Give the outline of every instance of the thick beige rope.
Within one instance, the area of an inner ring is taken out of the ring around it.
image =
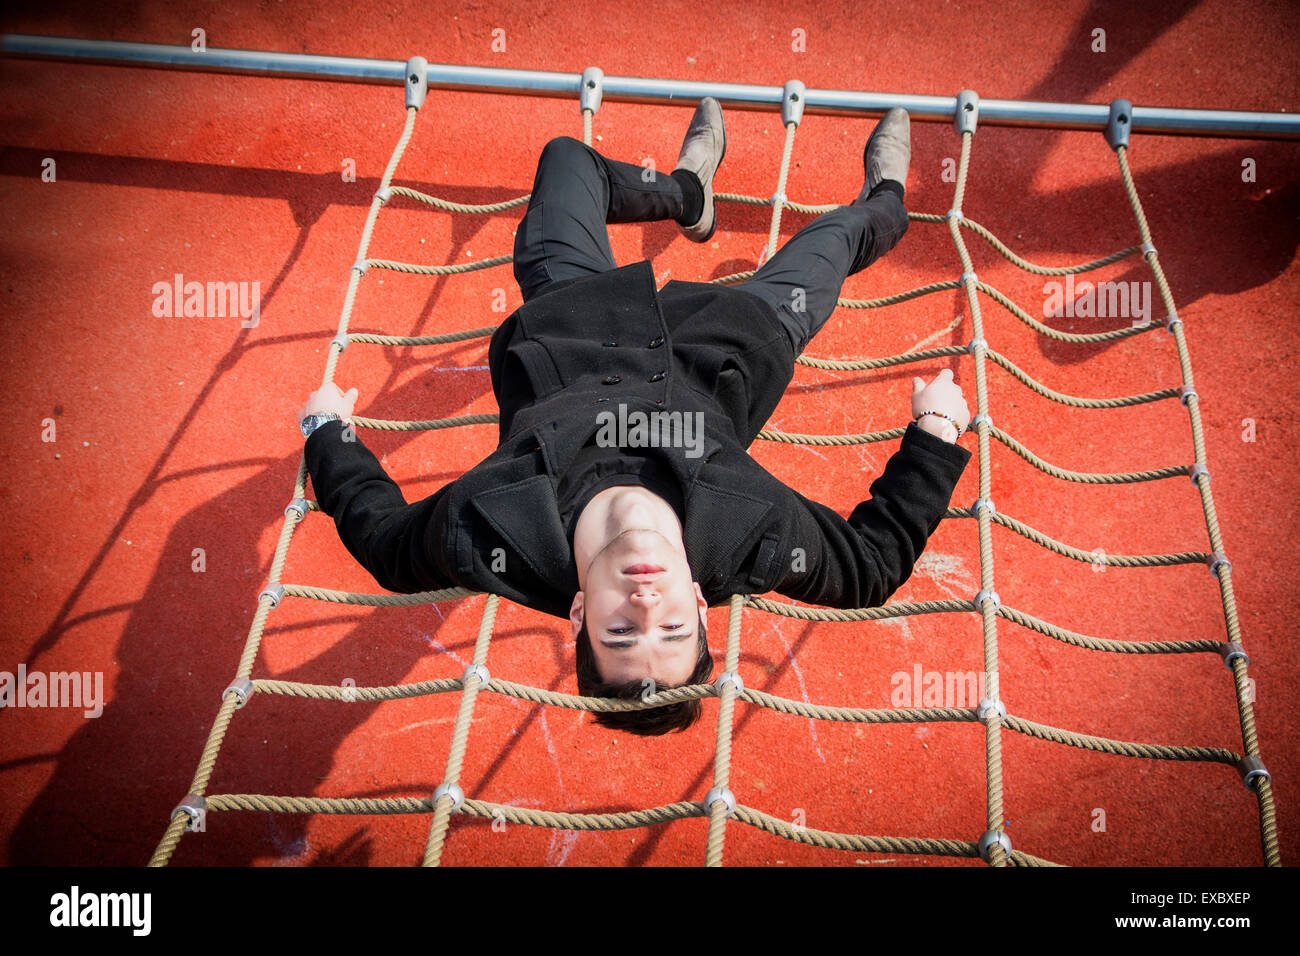
[[[206,790],[227,728],[237,706],[235,694],[226,692],[202,753],[189,793],[202,797]],[[357,260],[365,258],[381,202],[378,195],[389,185],[412,134],[417,108],[406,108],[403,130],[382,176],[380,190],[372,200],[359,243]],[[272,598],[264,594],[259,596],[257,607],[236,673],[236,680],[248,680],[262,638],[267,616],[273,604]],[[305,515],[289,509],[286,514],[277,543],[268,577],[268,588],[276,588],[286,559],[289,542],[295,528]],[[150,861],[149,866],[165,866],[191,821],[181,814],[173,813],[166,830]],[[338,329],[338,336],[345,336],[361,274],[355,267],[350,275]],[[294,499],[305,498],[307,471],[305,457],[299,463],[294,489]],[[329,349],[322,385],[331,382],[340,349],[335,345]]]
[[[268,576],[268,591],[261,594],[235,678],[251,682],[252,692],[318,699],[377,702],[459,691],[462,695],[442,782],[458,787],[475,699],[481,690],[548,705],[593,712],[641,709],[684,700],[719,697],[713,782],[719,793],[728,790],[735,700],[801,718],[869,723],[980,722],[977,710],[965,708],[870,709],[813,704],[737,687],[733,681],[668,689],[641,700],[594,698],[560,693],[496,678],[481,682],[499,597],[487,596],[471,668],[465,676],[383,687],[347,687],[250,678],[276,588],[283,596],[362,606],[402,607],[472,598],[477,592],[456,588],[409,595],[354,593],[279,582],[291,536],[302,517],[293,507],[287,511]],[[313,813],[433,813],[423,862],[437,866],[453,813],[563,829],[602,830],[648,826],[699,816],[709,818],[706,865],[721,865],[727,818],[793,841],[824,848],[870,852],[978,857],[976,842],[837,833],[796,826],[737,802],[729,817],[727,801],[685,802],[619,813],[579,814],[507,806],[465,796],[458,807],[451,796],[377,799],[218,794],[207,798],[207,809]],[[870,621],[933,613],[978,613],[981,617],[988,697],[999,699],[996,619],[1003,618],[1056,640],[1097,651],[1128,654],[1223,652],[1219,640],[1129,641],[1081,635],[993,601],[953,600],[904,603],[861,609],[814,608],[737,595],[730,602],[724,674],[737,671],[742,606],[793,618],[826,622]],[[938,292],[965,288],[976,340],[984,340],[979,292],[1039,333],[1062,342],[1103,342],[1152,331],[1156,325],[1076,335],[1051,329],[976,276],[960,228],[965,227],[1022,270],[1041,275],[1066,275],[1097,269],[1144,250],[1169,316],[1177,315],[1127,164],[1126,147],[1117,149],[1120,172],[1144,243],[1081,265],[1044,267],[1019,257],[987,229],[962,215],[909,214],[916,221],[948,224],[964,276],[876,299],[839,299],[841,308],[880,308]],[[412,133],[416,110],[408,109],[404,128],[363,226],[357,261],[367,265],[351,271],[336,340],[326,363],[323,384],[331,381],[342,346],[350,342],[405,347],[463,341],[491,335],[495,326],[431,336],[395,336],[347,332],[359,279],[371,267],[428,275],[461,274],[511,262],[509,254],[466,264],[435,266],[366,258],[382,194],[404,197],[452,213],[495,214],[527,203],[529,196],[481,205],[453,203],[390,182]],[[1121,756],[1237,764],[1243,757],[1227,749],[1112,740],[996,714],[985,719],[986,819],[990,831],[1002,827],[1001,728],[1063,745]],[[801,356],[799,363],[824,370],[863,371],[968,354],[974,357],[977,413],[989,415],[985,359],[992,361],[1040,396],[1073,407],[1116,408],[1179,396],[1175,387],[1115,398],[1072,397],[1042,384],[984,343],[974,347],[946,346],[883,358],[839,360]],[[994,590],[991,532],[994,523],[1073,560],[1119,567],[1150,567],[1207,562],[1214,554],[1197,551],[1150,555],[1099,554],[1064,544],[1013,518],[987,509],[949,508],[947,518],[975,518],[979,527],[982,590]],[[989,440],[993,437],[1037,468],[1062,480],[1107,484],[1154,480],[1192,473],[1187,464],[1110,475],[1071,471],[1047,463],[985,419],[977,428],[980,498],[991,499]],[[773,206],[765,257],[774,254],[783,210],[816,215],[838,206],[797,204],[784,196],[796,125],[787,124],[776,193],[769,199],[717,192],[714,200]],[[190,791],[202,798],[238,699],[234,693],[225,694],[206,743]],[[897,439],[903,428],[853,435],[806,435],[767,429],[759,436],[770,441],[816,445],[845,445]],[[1238,657],[1231,665],[1246,754],[1259,757],[1246,662]],[[498,422],[497,415],[468,415],[414,423],[354,417],[356,426],[393,431],[426,430]],[[1280,866],[1272,786],[1266,778],[1255,787],[1266,863]],[[1217,574],[1230,642],[1241,643],[1229,565],[1219,564]],[[175,813],[149,865],[166,865],[190,822],[184,812]],[[1213,553],[1224,551],[1206,474],[1197,478]],[[1007,853],[996,843],[989,852],[992,865],[1058,865],[1015,849]],[[969,168],[972,133],[963,133],[953,209],[961,210]],[[1187,400],[1197,461],[1205,462],[1203,435],[1196,395]],[[1181,321],[1171,323],[1185,385],[1192,385],[1191,369]],[[299,465],[293,493],[303,512],[320,510],[317,502],[306,499],[306,460]],[[583,110],[583,140],[591,145],[592,110]],[[744,281],[754,270],[711,280],[722,283]]]

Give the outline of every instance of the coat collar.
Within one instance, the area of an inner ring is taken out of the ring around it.
[[[671,455],[666,457],[683,485],[686,518],[683,538],[695,577],[706,590],[715,590],[730,577],[736,562],[745,556],[738,550],[748,550],[775,504],[763,498],[722,487],[709,481],[704,458],[693,460]],[[579,588],[572,548],[560,517],[552,477],[542,472],[477,494],[471,499],[473,507],[511,549],[511,559],[522,560],[533,573],[561,595],[572,596]],[[746,531],[740,535],[719,535],[720,515],[728,526]],[[706,442],[707,456],[722,446],[715,441]]]
[[[573,555],[559,513],[553,485],[549,475],[539,474],[481,492],[471,498],[472,505],[512,550],[506,560],[521,560],[539,577],[557,590],[571,596],[579,589]]]
[[[764,520],[775,505],[769,500],[714,485],[701,476],[688,489],[686,497],[687,520],[684,536],[685,545],[697,580],[707,590],[716,590],[729,578],[744,555],[735,553],[742,549],[747,552],[764,527]],[[729,527],[738,530],[737,534],[719,534],[723,522]]]

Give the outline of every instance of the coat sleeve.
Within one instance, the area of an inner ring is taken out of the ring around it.
[[[835,608],[873,607],[882,605],[910,576],[915,564],[946,511],[957,482],[971,456],[971,451],[927,433],[911,422],[897,452],[889,459],[882,474],[870,485],[870,498],[858,505],[846,520],[826,506],[797,495],[791,549],[803,548],[802,562],[796,552],[775,591],[797,599]]]
[[[305,456],[315,495],[322,510],[333,518],[340,538],[350,553],[385,589],[401,594],[456,586],[446,553],[446,509],[451,483],[425,499],[409,504],[371,451],[336,420],[320,426],[306,441]]]

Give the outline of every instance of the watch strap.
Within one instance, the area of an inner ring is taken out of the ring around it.
[[[309,437],[317,429],[329,421],[341,421],[341,417],[339,414],[330,412],[307,415],[301,420],[300,425],[304,438]]]

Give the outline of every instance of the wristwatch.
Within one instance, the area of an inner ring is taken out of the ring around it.
[[[341,421],[341,415],[331,412],[324,413],[316,413],[305,416],[300,422],[300,427],[304,438],[309,437],[318,428],[327,422],[332,421]]]

